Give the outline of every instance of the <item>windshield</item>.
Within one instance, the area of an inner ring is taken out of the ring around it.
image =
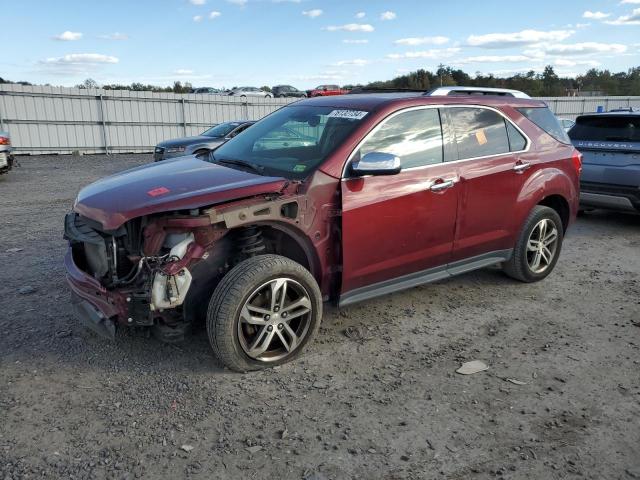
[[[368,112],[328,107],[304,106],[288,106],[277,111],[260,121],[240,135],[221,146],[211,156],[211,161],[224,163],[232,161],[248,163],[266,175],[275,175],[293,179],[305,178],[317,168],[346,138],[361,122]]]
[[[585,141],[617,141],[640,142],[640,116],[626,115],[603,115],[599,116],[587,116],[578,118],[575,125],[569,132],[569,136],[572,140]]]
[[[220,124],[209,129],[202,133],[202,136],[215,137],[224,137],[237,127],[242,124],[238,122],[226,122],[221,124]]]

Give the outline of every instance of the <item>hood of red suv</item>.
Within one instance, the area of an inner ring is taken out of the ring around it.
[[[179,157],[181,158],[146,165],[122,172],[99,180],[82,189],[78,195],[74,208],[77,213],[101,223],[105,230],[114,230],[130,219],[145,215],[176,210],[186,210],[220,203],[261,194],[280,192],[288,182],[285,178],[263,176],[246,171],[226,167],[201,160],[194,157]]]

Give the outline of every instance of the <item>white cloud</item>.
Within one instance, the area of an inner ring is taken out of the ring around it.
[[[119,62],[118,57],[92,53],[80,53],[78,54],[68,54],[61,57],[50,57],[42,61],[41,63],[52,65],[71,65],[88,64],[92,65],[101,64],[115,64]]]
[[[193,75],[194,71],[189,69],[178,69],[173,72],[175,75],[182,76],[188,76]]]
[[[368,44],[369,42],[369,40],[365,39],[345,39],[344,38],[343,43],[348,44]]]
[[[319,9],[310,9],[312,10],[307,10],[302,12],[302,14],[310,18],[316,18],[322,15],[323,14],[323,10]]]
[[[588,66],[593,67],[597,67],[601,65],[601,63],[595,60],[574,60],[566,58],[558,58],[554,60],[554,64],[558,66],[565,67],[572,67],[580,65]]]
[[[610,44],[594,42],[582,42],[584,43],[566,44],[543,44],[539,46],[548,54],[565,55],[611,54],[620,54],[626,52],[627,46],[614,43]]]
[[[370,61],[362,59],[355,59],[351,60],[341,61],[334,64],[336,66],[363,66],[367,65],[371,62]]]
[[[130,37],[126,34],[118,32],[115,32],[110,34],[100,35],[99,38],[103,39],[112,40],[116,40],[121,41],[130,39],[128,38]]]
[[[640,25],[640,8],[636,8],[628,15],[619,16],[617,19],[604,22],[610,25]]]
[[[463,64],[474,63],[515,63],[529,61],[534,60],[532,57],[524,55],[486,55],[482,56],[474,56],[465,58],[455,63]]]
[[[201,15],[197,15],[193,16],[193,21],[196,22],[201,22],[203,18],[203,16]]]
[[[50,57],[37,62],[39,69],[44,71],[48,74],[57,75],[67,77],[84,77],[91,76],[106,66],[119,63],[119,59],[114,56],[92,53],[75,53],[57,57]]]
[[[588,10],[583,13],[582,17],[586,19],[590,19],[601,20],[610,16],[611,15],[610,13],[606,13],[599,11],[593,12]]]
[[[397,18],[397,16],[395,12],[391,11],[385,11],[380,15],[380,19],[384,21],[393,20]]]
[[[432,59],[441,58],[445,58],[450,57],[459,53],[460,52],[460,48],[451,47],[453,48],[437,49],[433,49],[422,51],[411,51],[400,54],[389,54],[385,57],[393,60],[402,59],[407,59],[428,58]]]
[[[220,17],[222,15],[221,12],[217,11],[211,11],[209,14],[209,19],[214,19]]]
[[[507,48],[515,46],[533,44],[545,41],[563,41],[575,33],[573,30],[537,31],[538,30],[522,30],[524,31],[509,33],[494,33],[482,35],[472,35],[468,37],[467,42],[470,46],[489,48]]]
[[[356,12],[355,18],[360,19],[364,18],[365,16],[366,18],[366,13],[364,12],[358,12],[357,14]]]
[[[338,31],[361,32],[372,32],[375,30],[374,27],[368,24],[363,24],[352,23],[339,26],[330,26],[326,27],[326,30],[331,31]]]
[[[399,39],[392,42],[397,45],[417,46],[426,44],[437,45],[441,45],[449,42],[449,38],[442,36],[435,36],[431,37],[414,37]]]
[[[640,0],[623,0],[619,3],[622,4],[640,4]]]
[[[66,31],[62,33],[53,37],[55,40],[64,41],[76,41],[81,39],[83,35],[83,34],[79,32]]]
[[[238,6],[243,7],[246,5],[248,0],[226,0],[227,2]]]
[[[193,5],[199,6],[204,5],[206,4],[207,0],[189,0],[189,3]]]

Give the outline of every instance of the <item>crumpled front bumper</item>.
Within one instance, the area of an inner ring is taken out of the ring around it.
[[[69,247],[64,260],[67,281],[72,291],[72,302],[75,315],[83,324],[98,334],[109,339],[114,339],[117,323],[126,323],[128,309],[126,295],[108,291],[95,279],[80,269],[74,262],[72,248]]]

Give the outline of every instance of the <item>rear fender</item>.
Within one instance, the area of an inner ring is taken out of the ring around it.
[[[538,170],[529,177],[523,186],[517,200],[518,205],[517,214],[518,225],[522,225],[533,207],[541,202],[546,198],[553,195],[557,195],[562,197],[567,201],[570,210],[569,223],[573,221],[577,215],[579,200],[579,189],[576,179],[572,179],[567,173],[560,169],[555,168],[546,168]]]

